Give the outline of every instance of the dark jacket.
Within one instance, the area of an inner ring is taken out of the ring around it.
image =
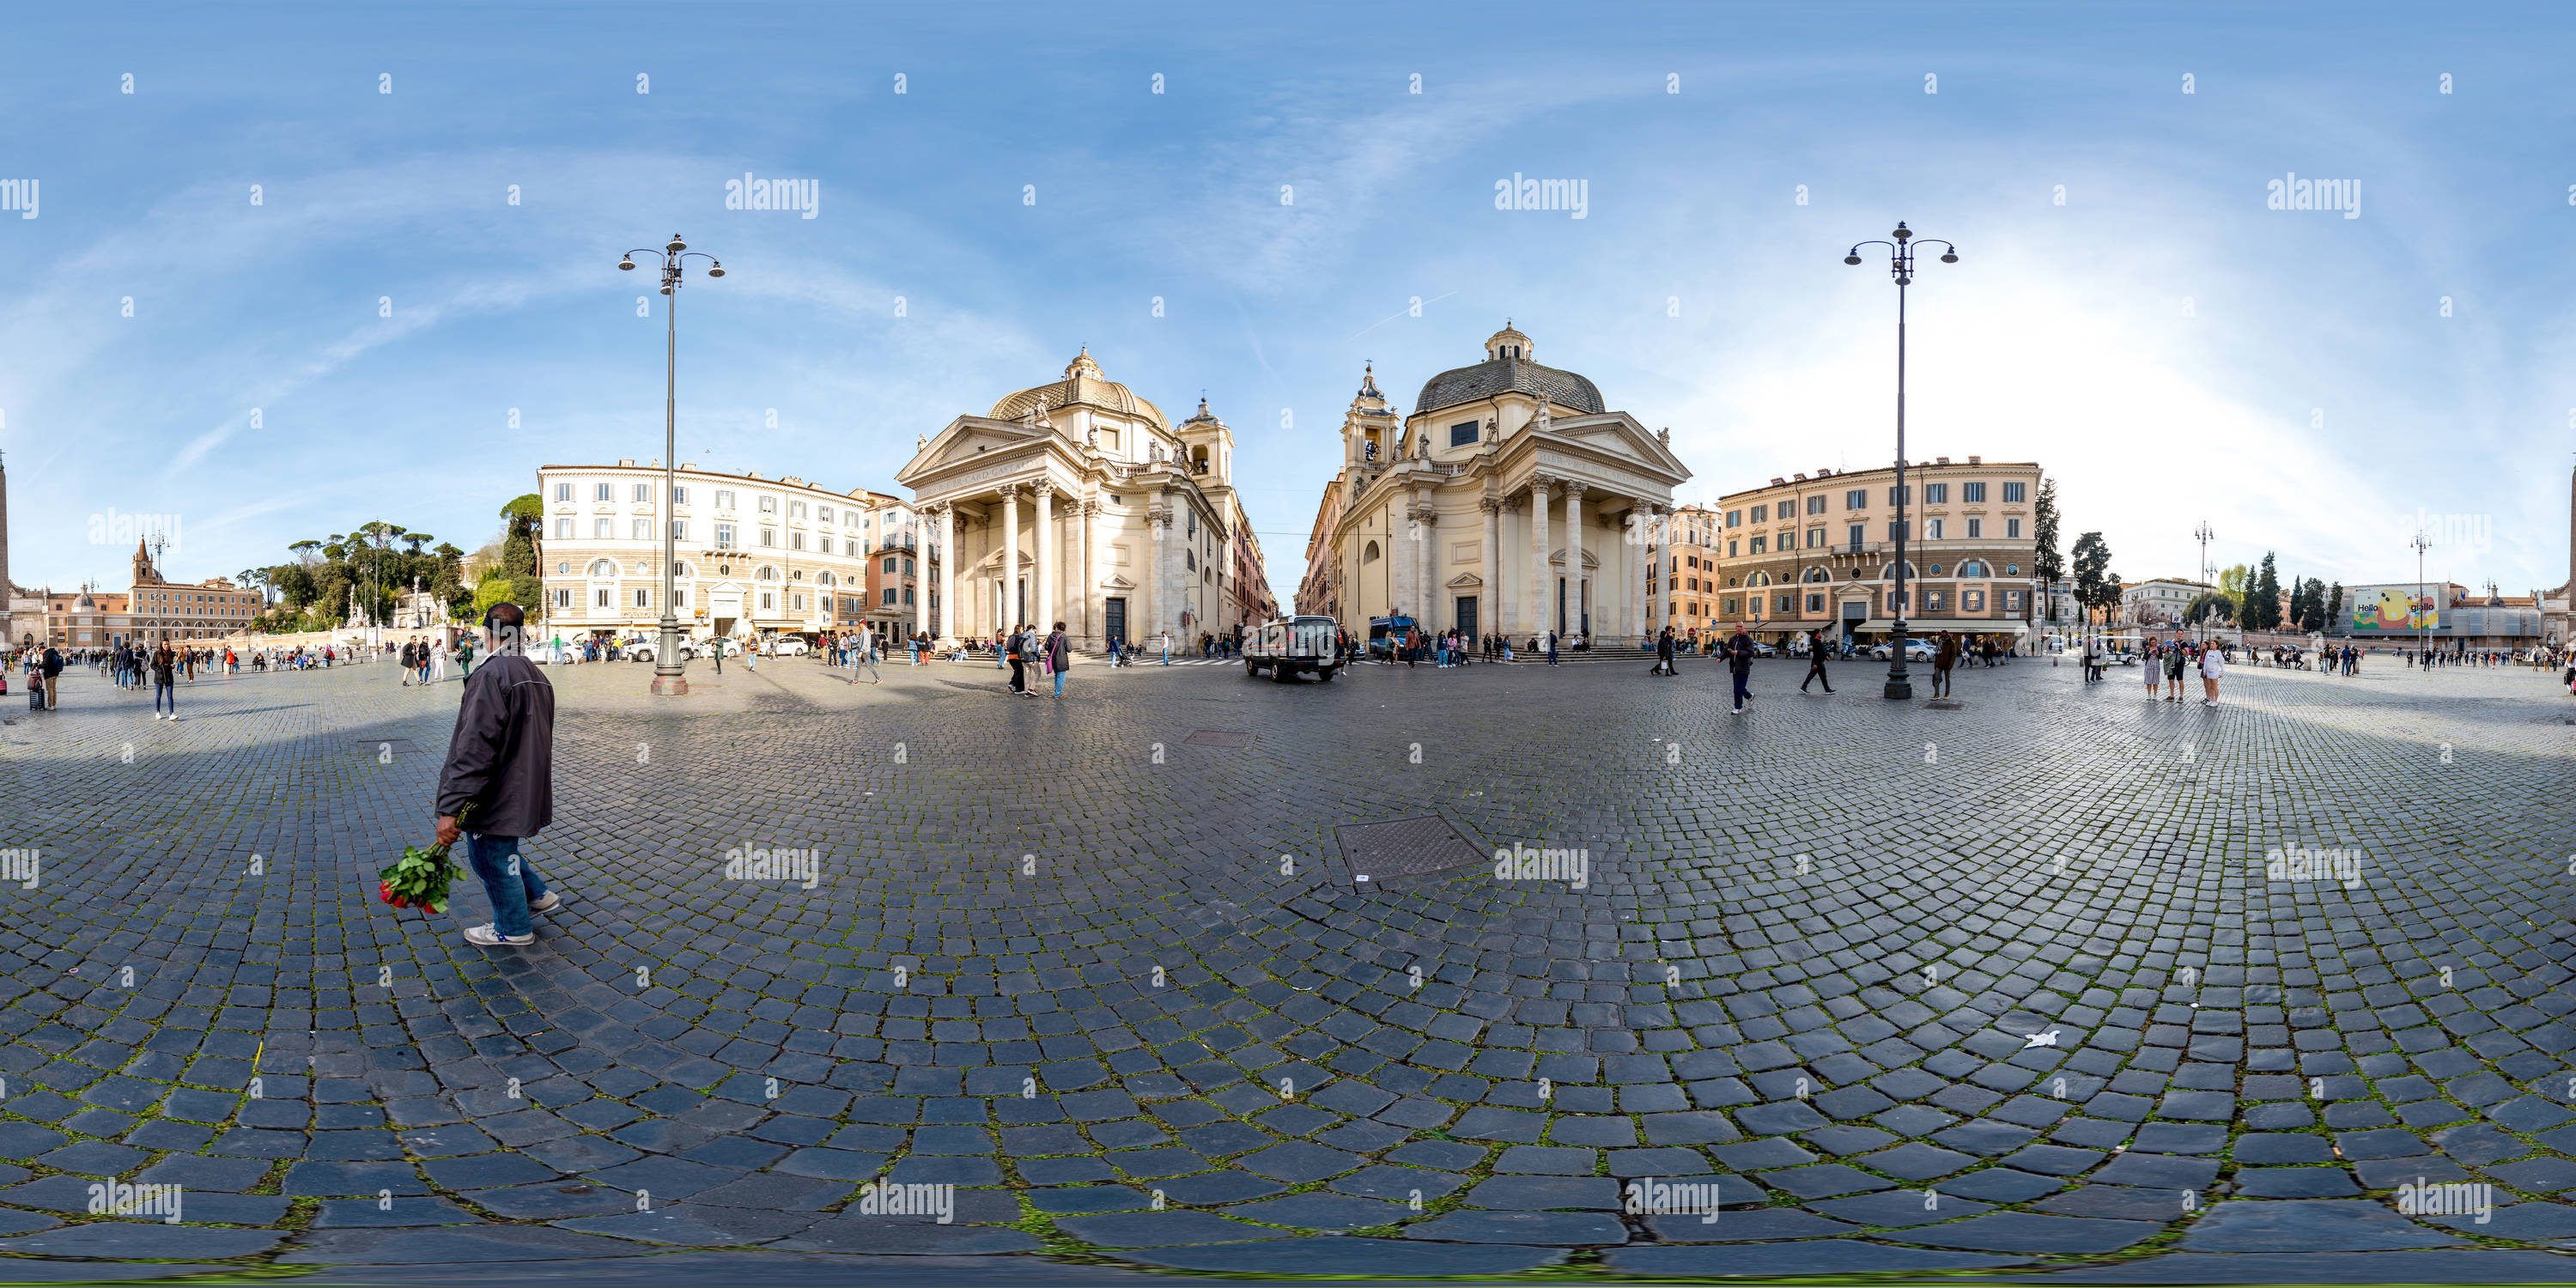
[[[1660,636],[1657,642],[1657,652],[1660,659],[1668,662],[1673,659],[1675,646],[1673,637],[1668,630]]]
[[[1753,642],[1748,634],[1739,632],[1727,642],[1726,649],[1730,659],[1729,665],[1731,673],[1739,675],[1749,674],[1755,654]]]
[[[551,822],[553,694],[546,676],[523,655],[503,654],[491,658],[467,680],[447,758],[437,789],[435,812],[442,816],[459,816],[469,804],[474,807],[462,826],[470,832],[509,837],[533,836]]]
[[[1069,644],[1065,633],[1060,631],[1052,633],[1047,643],[1047,656],[1050,667],[1059,672],[1067,669],[1070,655]]]
[[[64,665],[62,656],[58,650],[48,646],[44,651],[42,661],[42,674],[48,677],[58,676]]]
[[[157,684],[168,685],[174,682],[174,671],[176,667],[176,655],[172,650],[165,648],[158,651],[153,655],[151,667],[153,681]]]

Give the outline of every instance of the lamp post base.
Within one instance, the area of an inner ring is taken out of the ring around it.
[[[1891,674],[1883,689],[1883,697],[1892,700],[1903,700],[1912,698],[1914,694],[1909,679],[1901,674]]]
[[[665,672],[657,670],[650,687],[650,693],[655,696],[676,697],[689,695],[690,690],[683,674],[676,672]]]

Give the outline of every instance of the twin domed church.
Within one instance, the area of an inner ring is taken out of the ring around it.
[[[1342,461],[1317,516],[1298,610],[1334,616],[1357,635],[1371,618],[1402,612],[1434,631],[1637,635],[1663,616],[1645,537],[1672,508],[1672,490],[1689,476],[1666,440],[1607,404],[1585,376],[1536,363],[1531,338],[1508,326],[1485,341],[1485,361],[1432,376],[1408,417],[1389,407],[1369,368],[1342,424]],[[1058,381],[1009,394],[985,416],[962,416],[924,443],[897,475],[937,534],[942,635],[984,639],[1018,624],[1064,623],[1081,646],[1097,648],[1111,636],[1144,645],[1168,631],[1179,641],[1276,616],[1258,543],[1232,480],[1234,432],[1206,407],[1174,427],[1153,403],[1106,377],[1085,349]]]

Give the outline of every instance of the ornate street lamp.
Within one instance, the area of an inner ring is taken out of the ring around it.
[[[701,252],[690,252],[677,233],[661,251],[646,249],[630,250],[617,266],[626,272],[637,268],[634,256],[641,254],[658,259],[661,275],[660,293],[671,299],[666,308],[666,426],[665,485],[659,510],[663,532],[663,590],[654,676],[649,692],[662,696],[685,696],[688,690],[679,653],[679,625],[674,604],[676,585],[676,289],[682,284],[684,260],[691,257],[710,259],[707,277],[720,278],[725,274],[720,262]]]
[[[1896,497],[1893,621],[1891,667],[1882,694],[1887,699],[1909,699],[1913,696],[1906,668],[1907,637],[1906,608],[1907,537],[1904,426],[1905,323],[1905,289],[1913,281],[1916,249],[1915,234],[1901,221],[1891,234],[1893,241],[1869,241],[1853,245],[1843,262],[1856,266],[1864,262],[1858,252],[1862,246],[1888,246],[1891,276],[1899,291],[1899,312],[1897,328]],[[1957,263],[1954,244],[1939,240],[1944,247],[1940,262]]]

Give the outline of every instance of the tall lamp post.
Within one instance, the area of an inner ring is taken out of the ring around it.
[[[1860,247],[1874,245],[1889,247],[1891,277],[1899,290],[1899,312],[1897,328],[1896,497],[1893,621],[1891,665],[1882,695],[1888,699],[1909,699],[1913,696],[1906,665],[1907,639],[1906,607],[1907,538],[1906,505],[1908,501],[1904,436],[1905,290],[1912,282],[1915,268],[1916,236],[1901,220],[1891,234],[1893,241],[1869,241],[1853,245],[1843,262],[1856,266],[1862,263]],[[1957,263],[1954,244],[1939,240],[1944,247],[1940,262]]]
[[[2430,544],[2421,527],[2408,544],[2418,553],[2419,567],[2419,593],[2410,615],[2414,617],[2418,639],[2418,666],[2426,666],[2430,660],[2426,639],[2424,564],[2424,556]]]
[[[2210,566],[2206,553],[2207,544],[2214,538],[2214,531],[2204,519],[2196,529],[2194,535],[2201,547],[2200,577],[2204,584],[2210,583]],[[2207,617],[2205,612],[2194,623],[2200,642],[2205,644],[2206,640],[2205,631],[2199,630],[2201,623]]]
[[[660,696],[686,696],[688,690],[679,653],[679,624],[675,608],[676,572],[676,291],[682,283],[685,258],[709,258],[708,277],[724,277],[720,261],[702,252],[689,252],[684,241],[677,233],[660,252],[647,248],[628,251],[617,267],[626,272],[637,268],[634,256],[641,254],[657,259],[661,272],[660,293],[671,299],[666,308],[666,419],[665,486],[659,511],[663,533],[662,608],[651,693]]]

